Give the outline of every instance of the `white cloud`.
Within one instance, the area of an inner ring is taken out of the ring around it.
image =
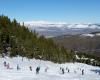
[[[25,25],[29,27],[31,26],[32,27],[56,27],[61,28],[65,27],[68,28],[72,28],[76,29],[77,27],[77,29],[84,28],[89,28],[93,29],[96,28],[100,28],[96,25],[94,25],[91,23],[75,23],[69,24],[66,22],[52,22],[40,20],[41,21],[30,21],[24,22]],[[89,24],[91,24],[91,25],[90,27]]]

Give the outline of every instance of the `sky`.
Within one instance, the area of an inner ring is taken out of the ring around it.
[[[59,22],[76,23],[100,23],[100,0],[0,0],[0,14],[3,14],[11,18],[11,19],[16,18],[19,22],[25,21],[23,22],[28,21],[34,21],[32,20],[41,21],[46,21]]]

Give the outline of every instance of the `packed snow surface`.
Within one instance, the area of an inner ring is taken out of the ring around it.
[[[59,64],[48,61],[37,60],[35,59],[30,59],[30,60],[26,58],[23,58],[23,61],[22,58],[23,57],[17,57],[11,58],[7,57],[5,58],[0,58],[0,80],[52,80],[50,79],[55,80],[100,80],[100,76],[99,71],[100,73],[100,67],[96,67],[81,63],[71,63]],[[4,64],[5,60],[7,64],[8,62],[10,66],[9,67],[11,68],[7,69],[8,68],[4,66]],[[36,69],[39,65],[40,67],[40,69],[39,74],[36,74]],[[60,70],[60,67],[64,68],[64,72],[66,73],[62,74],[62,70]],[[21,70],[17,70],[17,65],[19,65],[20,69]],[[32,66],[32,71],[30,71],[29,66]],[[84,75],[82,75],[82,71],[84,68]],[[69,69],[69,73],[68,71],[67,69]],[[44,70],[49,69],[46,71]]]

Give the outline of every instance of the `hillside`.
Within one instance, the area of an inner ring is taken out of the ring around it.
[[[68,61],[68,62],[73,60],[73,55],[71,51],[69,50],[67,50],[63,47],[61,47],[55,44],[52,39],[47,39],[43,36],[39,36],[37,32],[34,30],[35,31],[30,31],[25,25],[24,27],[24,22],[21,26],[16,20],[17,19],[12,20],[12,21],[6,16],[1,15],[0,18],[0,55],[1,53],[4,57],[4,55],[8,55],[12,57],[18,55],[24,56],[29,58],[33,58],[47,60],[55,62],[59,62],[59,63]]]
[[[0,58],[0,80],[51,80],[52,77],[52,80],[100,80],[100,67],[96,67],[88,65],[81,63],[70,63],[58,64],[48,61],[38,60],[34,59],[30,59],[30,60],[24,57],[22,62],[22,57],[17,57],[11,58],[8,57],[4,58]],[[10,65],[10,69],[7,69],[3,64],[5,60],[7,64],[8,62]],[[40,69],[39,74],[36,74],[36,69],[39,65]],[[62,70],[61,72],[60,67],[64,68],[64,74],[62,74]],[[20,69],[18,71],[17,69],[17,65],[19,65]],[[32,66],[32,71],[30,71],[29,67]],[[84,73],[82,76],[82,71],[84,68]],[[67,72],[69,71],[65,69],[67,68],[68,69],[71,71]],[[48,67],[47,71],[44,70]]]
[[[99,32],[93,32],[89,34],[85,34],[73,35],[66,35],[60,36],[53,38],[55,43],[65,47],[66,49],[70,49],[80,52],[80,54],[83,53],[90,55],[97,56],[95,57],[100,57],[100,37]]]

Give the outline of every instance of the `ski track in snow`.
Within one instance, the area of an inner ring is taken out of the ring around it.
[[[59,64],[48,61],[45,61],[33,59],[27,60],[29,59],[25,58],[24,57],[23,62],[21,57],[16,57],[12,58],[6,57],[8,58],[0,58],[0,80],[52,80],[50,79],[55,80],[100,80],[100,74],[95,72],[96,71],[100,71],[100,67],[96,67],[81,63],[71,63]],[[3,64],[4,62],[5,61],[10,64],[10,68],[13,68],[11,69],[6,69],[6,66],[5,68]],[[36,74],[36,67],[39,66],[40,66],[40,70],[39,74]],[[65,74],[61,74],[60,67],[63,67],[65,71]],[[18,66],[22,69],[18,70],[16,69],[18,63],[20,65]],[[81,74],[81,70],[84,69],[84,75]],[[45,68],[47,67],[49,68],[47,72],[45,72]],[[66,66],[69,70],[70,68],[70,72],[68,73],[66,69]],[[32,66],[32,71],[29,70],[29,66]],[[76,74],[75,72],[76,70]]]

